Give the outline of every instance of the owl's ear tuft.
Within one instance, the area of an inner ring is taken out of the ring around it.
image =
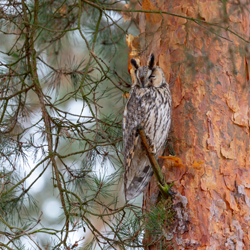
[[[155,65],[155,57],[153,53],[149,56],[148,62],[148,66],[151,70]]]
[[[131,60],[131,64],[134,69],[138,69],[139,67],[138,63],[137,62],[133,57]]]

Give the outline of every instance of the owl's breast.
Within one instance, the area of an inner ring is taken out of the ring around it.
[[[155,97],[151,99],[150,107],[151,106],[148,111],[148,115],[146,117],[145,115],[144,125],[143,125],[146,135],[154,142],[156,150],[156,154],[160,152],[168,136],[171,120],[171,100],[165,98],[167,98],[167,97],[164,92],[156,91],[154,96]]]

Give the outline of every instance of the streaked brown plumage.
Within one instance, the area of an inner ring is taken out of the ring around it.
[[[129,94],[129,98],[124,111],[123,124],[123,139],[124,147],[123,151],[124,159],[124,182],[125,194],[127,201],[136,197],[145,189],[153,174],[153,171],[145,151],[141,143],[141,140],[137,130],[138,125],[141,125],[146,133],[151,150],[157,157],[161,154],[168,136],[171,120],[171,96],[168,84],[165,79],[164,73],[160,67],[155,66],[154,57],[152,53],[149,58],[147,66],[139,67],[135,59],[130,60],[134,70],[134,82]]]

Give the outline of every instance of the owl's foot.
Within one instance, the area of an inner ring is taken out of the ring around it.
[[[173,200],[173,197],[176,193],[172,191],[171,192],[171,188],[174,184],[175,183],[171,183],[169,186],[166,182],[164,186],[163,187],[158,181],[158,186],[160,190],[161,193],[165,196],[167,195],[168,196],[170,195]]]
[[[151,144],[153,145],[150,145],[149,150],[150,153],[156,154],[156,151],[155,144]]]

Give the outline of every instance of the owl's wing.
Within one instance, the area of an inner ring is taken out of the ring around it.
[[[127,182],[126,184],[127,179],[126,177],[128,173],[132,160],[134,156],[136,146],[139,140],[139,135],[137,130],[138,126],[146,120],[146,114],[148,114],[148,107],[149,106],[145,105],[145,101],[144,98],[147,93],[147,90],[133,90],[130,92],[130,96],[124,111],[123,124],[123,133],[124,145],[123,150],[124,160],[125,176],[124,180],[125,188],[126,190]]]
[[[138,95],[135,90],[134,90],[130,92],[130,96],[124,111],[123,122],[123,137],[124,143],[123,141],[124,146],[123,149],[124,161],[125,169],[130,166],[132,158],[134,153],[134,149],[138,141],[138,135],[137,128],[141,123],[144,118],[146,110],[144,109],[146,109],[145,105],[143,105],[142,95]]]

